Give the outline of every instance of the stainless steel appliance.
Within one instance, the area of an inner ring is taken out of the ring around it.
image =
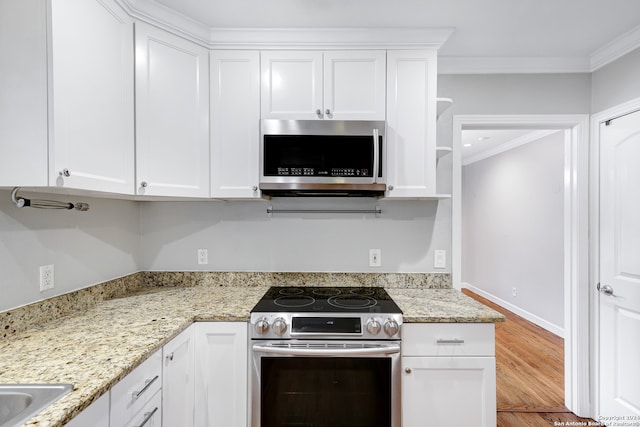
[[[339,426],[362,427],[400,427],[400,357],[402,313],[383,288],[272,287],[251,311],[250,326],[250,345],[252,357],[252,427],[290,427],[294,426],[333,427]]]
[[[385,121],[288,120],[261,120],[260,168],[260,188],[263,194],[273,196],[382,196],[386,189],[384,168],[386,164]]]

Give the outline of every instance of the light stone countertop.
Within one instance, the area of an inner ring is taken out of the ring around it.
[[[47,324],[30,328],[24,332],[0,340],[0,383],[71,383],[75,389],[24,425],[46,427],[62,426],[108,390],[152,354],[195,321],[248,321],[251,310],[269,287],[196,286],[187,288],[154,288],[125,297],[103,301],[83,311],[54,320]],[[495,322],[505,320],[501,315],[453,289],[386,289],[403,311],[405,322]]]

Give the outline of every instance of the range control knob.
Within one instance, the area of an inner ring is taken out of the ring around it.
[[[260,335],[264,335],[268,332],[269,328],[269,324],[266,318],[261,318],[255,323],[255,327],[256,333]]]
[[[276,335],[282,336],[286,332],[288,327],[286,322],[283,318],[279,317],[274,320],[272,327],[272,328]]]
[[[399,332],[399,327],[398,323],[394,320],[393,319],[389,319],[385,322],[384,326],[384,330],[386,334],[390,337],[394,336],[395,335]]]
[[[375,335],[379,334],[382,328],[382,327],[379,321],[375,319],[371,319],[366,323],[367,332],[371,334],[371,335]]]

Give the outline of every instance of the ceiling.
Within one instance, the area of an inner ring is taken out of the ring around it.
[[[608,49],[608,57],[614,54],[619,56],[640,45],[640,1],[635,0],[310,0],[124,0],[137,10],[150,10],[167,7],[210,29],[233,28],[372,28],[454,27],[455,31],[439,51],[439,58],[455,60],[463,59],[470,60],[490,59],[501,62],[518,59],[522,63],[544,62],[554,69],[562,64],[577,71],[592,71],[608,59],[598,58]]]

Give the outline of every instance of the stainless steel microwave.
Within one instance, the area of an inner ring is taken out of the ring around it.
[[[265,196],[363,196],[378,197],[383,195],[386,189],[385,170],[386,162],[385,121],[287,120],[269,120],[261,120],[260,159],[260,189]]]

